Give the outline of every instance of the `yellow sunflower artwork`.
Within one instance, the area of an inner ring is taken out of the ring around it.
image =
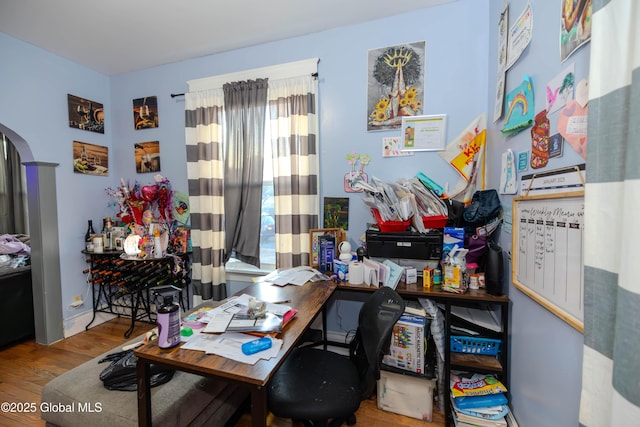
[[[368,118],[367,131],[396,129],[400,128],[402,123],[402,117],[421,115],[422,111],[424,94],[424,82],[423,78],[425,41],[379,49],[369,50],[369,71],[368,94]]]

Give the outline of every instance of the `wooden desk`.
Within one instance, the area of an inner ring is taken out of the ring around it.
[[[422,287],[422,278],[418,278],[418,282],[413,284],[407,284],[402,281],[398,283],[396,290],[403,298],[428,298],[444,305],[445,330],[444,381],[446,391],[444,396],[445,404],[445,426],[453,425],[448,388],[451,369],[466,370],[473,370],[486,373],[494,373],[500,376],[505,386],[509,389],[508,353],[509,349],[509,298],[505,295],[496,296],[489,294],[484,290],[469,290],[463,294],[459,294],[443,291],[439,286],[426,289]],[[450,340],[451,306],[467,306],[471,307],[482,306],[495,306],[500,307],[502,332],[498,334],[502,342],[502,349],[498,357],[472,354],[457,353],[451,352]],[[361,292],[370,293],[378,289],[365,285],[353,285],[346,283],[339,283],[338,291]]]
[[[138,419],[140,427],[151,425],[150,363],[163,365],[179,370],[235,383],[249,388],[251,395],[252,426],[265,426],[267,414],[266,387],[269,380],[323,308],[338,285],[330,281],[323,281],[300,286],[289,285],[284,287],[275,286],[265,283],[254,283],[240,292],[244,294],[249,294],[260,300],[271,302],[290,300],[287,304],[299,310],[296,317],[287,324],[284,331],[279,336],[283,341],[282,347],[277,357],[267,360],[260,360],[254,365],[242,363],[216,355],[208,355],[201,351],[183,350],[178,346],[171,349],[160,349],[155,341],[135,350],[135,354],[138,358],[137,369],[138,393]]]

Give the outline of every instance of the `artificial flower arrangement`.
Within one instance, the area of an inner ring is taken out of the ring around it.
[[[189,251],[189,228],[187,224],[189,216],[188,196],[183,193],[174,191],[169,180],[158,173],[154,178],[154,184],[144,186],[136,181],[132,186],[122,178],[120,188],[106,188],[107,194],[114,200],[113,204],[117,210],[115,222],[121,224],[125,229],[126,236],[135,235],[139,236],[138,247],[140,251],[137,256],[141,258],[147,257],[154,245],[154,238],[159,237],[163,255],[169,253],[184,253]]]

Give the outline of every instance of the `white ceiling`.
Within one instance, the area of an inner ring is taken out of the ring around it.
[[[0,0],[0,31],[105,74],[112,75],[288,38],[368,21],[448,2],[453,0],[406,0],[394,2],[387,0],[225,0]]]

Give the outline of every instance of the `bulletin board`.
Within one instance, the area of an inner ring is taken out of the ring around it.
[[[581,332],[584,332],[583,314],[584,264],[584,191],[515,197],[512,202],[513,221],[512,246],[512,283],[521,291]]]

